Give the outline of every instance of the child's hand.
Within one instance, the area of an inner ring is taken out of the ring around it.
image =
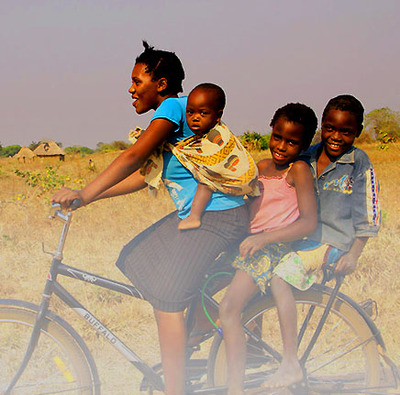
[[[352,273],[356,268],[358,261],[358,256],[355,256],[349,252],[341,257],[337,264],[335,272],[340,273],[346,275]]]
[[[249,236],[241,243],[239,249],[240,253],[240,257],[253,256],[254,253],[262,248],[266,245],[265,234],[264,232]]]
[[[336,267],[336,273],[348,274],[352,273],[356,268],[359,258],[368,239],[368,237],[356,237],[349,251],[341,257]]]

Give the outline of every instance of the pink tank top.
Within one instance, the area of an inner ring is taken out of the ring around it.
[[[268,177],[261,175],[259,177],[259,184],[261,195],[252,201],[250,211],[251,216],[250,229],[250,233],[257,233],[262,231],[275,230],[282,228],[294,222],[299,216],[298,204],[297,199],[296,189],[287,182],[287,175],[290,169],[280,177]]]

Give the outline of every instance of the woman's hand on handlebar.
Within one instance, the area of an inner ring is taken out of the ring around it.
[[[51,200],[53,202],[59,203],[63,209],[68,209],[70,208],[73,201],[76,200],[80,201],[80,206],[82,206],[86,204],[79,190],[72,190],[68,188],[64,187],[58,191],[54,194]]]

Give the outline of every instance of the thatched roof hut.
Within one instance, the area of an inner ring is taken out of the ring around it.
[[[22,160],[24,163],[26,159],[30,160],[37,156],[36,155],[32,150],[27,147],[22,147],[19,151],[19,152],[14,155],[13,158],[17,158],[18,160]]]
[[[66,154],[54,141],[47,141],[49,142],[44,142],[39,145],[33,152],[39,157],[59,157],[60,160],[64,160],[64,158]]]

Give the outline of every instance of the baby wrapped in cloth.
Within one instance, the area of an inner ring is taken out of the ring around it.
[[[150,189],[158,188],[160,184],[163,166],[162,150],[170,150],[176,157],[194,176],[200,182],[205,184],[213,190],[233,195],[243,195],[258,196],[258,170],[254,160],[237,138],[222,121],[203,136],[193,135],[174,144],[166,142],[161,150],[152,154],[145,163],[141,170]],[[142,132],[140,128],[130,131],[129,139],[132,143],[136,142]]]

